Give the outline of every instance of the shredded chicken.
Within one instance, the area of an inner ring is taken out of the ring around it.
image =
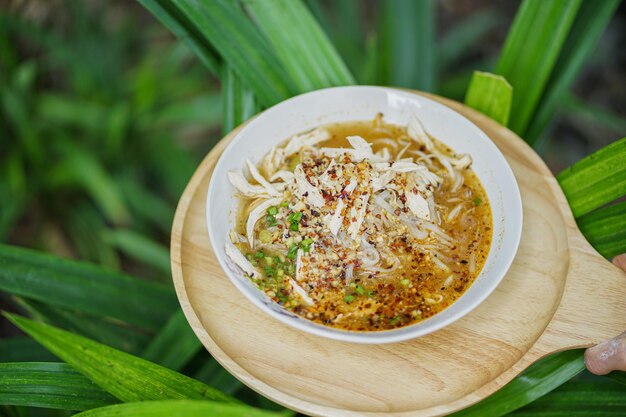
[[[255,278],[258,277],[258,273],[248,259],[230,242],[226,242],[225,247],[225,253],[233,262],[237,266],[245,273],[251,277]]]
[[[266,200],[257,205],[250,213],[247,220],[246,225],[246,234],[251,247],[254,249],[254,227],[258,220],[260,220],[265,214],[268,208],[275,205],[279,204],[282,200],[279,198],[271,198],[273,199]]]

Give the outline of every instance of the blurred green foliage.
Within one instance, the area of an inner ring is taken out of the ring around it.
[[[168,240],[176,202],[199,161],[220,137],[264,107],[297,93],[331,85],[376,84],[417,88],[460,100],[467,95],[466,102],[506,125],[510,114],[512,127],[538,146],[557,171],[625,134],[623,55],[613,53],[623,41],[623,12],[606,28],[620,1],[567,0],[545,4],[542,0],[511,1],[498,3],[424,0],[207,0],[139,0],[139,4],[123,1],[35,0],[0,9],[0,242],[35,248],[40,252],[0,245],[0,307],[21,312],[35,321],[13,319],[45,345],[61,353],[81,374],[58,361],[32,339],[5,336],[10,331],[0,326],[0,360],[23,363],[1,364],[0,393],[0,416],[61,415],[126,399],[171,398],[142,387],[156,375],[194,387],[208,385],[251,406],[293,414],[243,386],[203,350],[177,305],[170,283]],[[598,415],[626,413],[622,374],[609,381],[583,374],[561,385],[583,369],[580,350],[551,356],[531,367],[495,396],[462,412],[469,415]],[[607,257],[626,249],[624,202],[595,209],[624,194],[623,161],[625,139],[564,171],[559,177],[587,238]],[[241,405],[186,403],[133,404],[94,412],[107,415],[126,410],[167,415],[169,410],[236,415],[270,415]],[[154,363],[132,369],[134,380],[120,391],[113,378],[97,374],[107,353],[130,364]],[[584,200],[575,186],[581,181],[598,195]],[[591,103],[585,99],[598,84],[606,97]],[[496,71],[507,79],[477,74],[468,91],[473,70]],[[99,353],[84,359],[76,349],[83,343]],[[92,262],[88,264],[45,255],[41,251]],[[615,165],[616,176],[602,168],[606,160]],[[537,15],[546,22],[539,31],[532,28]],[[307,52],[301,63],[289,58],[303,50]],[[517,52],[531,42],[532,55]],[[84,337],[71,335],[49,326],[59,327]],[[40,410],[15,405],[50,407]],[[601,83],[604,77],[618,87]]]
[[[111,11],[104,2],[91,3],[72,1],[59,14],[51,8],[47,17],[37,23],[25,16],[4,11],[0,16],[0,38],[7,40],[0,55],[0,127],[4,137],[0,144],[0,190],[11,197],[0,208],[0,238],[66,255],[78,257],[116,268],[127,259],[137,260],[148,268],[147,275],[169,280],[169,257],[164,243],[169,232],[176,201],[200,158],[216,140],[221,118],[220,98],[216,83],[200,66],[187,48],[171,40],[155,22],[119,4]]]

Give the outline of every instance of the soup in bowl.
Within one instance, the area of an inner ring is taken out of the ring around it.
[[[513,174],[497,148],[479,129],[454,111],[424,97],[391,89],[372,87],[341,87],[302,95],[269,109],[242,129],[227,147],[214,172],[207,197],[207,222],[214,251],[232,282],[257,306],[285,323],[314,334],[347,341],[373,343],[399,341],[431,332],[457,319],[476,307],[497,285],[512,262],[521,233],[521,202]]]

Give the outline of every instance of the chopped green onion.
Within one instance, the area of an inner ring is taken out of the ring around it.
[[[300,244],[300,245],[304,252],[309,252],[311,248],[312,242],[313,244],[313,239],[309,238],[305,238]]]
[[[301,212],[291,212],[288,217],[288,221],[293,223],[294,222],[300,222],[303,216],[303,213]]]
[[[289,263],[285,265],[285,270],[288,274],[292,274],[295,273],[295,269],[296,269],[295,265],[293,263]]]
[[[365,291],[363,287],[359,285],[356,286],[356,291],[359,295],[363,295]]]
[[[272,227],[277,225],[277,222],[274,216],[270,214],[269,213],[266,217],[266,221],[268,225],[268,226]]]
[[[260,259],[265,257],[265,255],[263,251],[257,251],[255,255],[254,254],[255,258]]]
[[[298,248],[298,244],[294,244],[289,247],[287,255],[287,258],[291,259],[295,259],[297,255]]]
[[[292,231],[297,231],[299,230],[299,226],[298,223],[293,222],[292,224],[291,222],[290,229]]]
[[[279,256],[274,256],[274,261],[277,265],[281,265],[283,262]]]
[[[268,266],[272,266],[274,261],[272,257],[265,257],[264,259],[266,263]]]
[[[482,202],[482,200],[481,199],[477,197],[477,199],[476,197],[473,201],[476,206],[480,205]]]
[[[396,316],[392,318],[389,323],[390,325],[394,325],[398,323],[400,320],[400,316]]]
[[[275,269],[269,266],[264,268],[264,273],[265,271],[266,276],[271,277],[272,277],[275,275],[276,271]]]
[[[278,208],[276,206],[272,206],[267,209],[267,213],[270,215],[276,215],[278,212]]]
[[[400,281],[400,284],[406,287],[408,287],[410,283],[410,280],[405,278]]]
[[[344,301],[347,303],[351,303],[354,299],[354,296],[350,294],[351,295],[348,295],[344,297]]]
[[[375,293],[374,291],[369,291],[367,294],[367,296],[371,298],[372,297],[374,297]]]
[[[284,201],[280,203],[280,206],[283,207],[287,207],[289,206],[289,202],[288,201]]]
[[[277,277],[282,278],[284,275],[284,270],[282,269],[278,269],[277,272]]]

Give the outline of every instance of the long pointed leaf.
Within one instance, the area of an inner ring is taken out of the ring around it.
[[[164,285],[142,281],[127,275],[85,263],[68,260],[40,253],[32,250],[4,245],[0,245],[0,290],[23,297],[105,318],[112,318],[153,331],[158,330],[176,309],[178,305],[171,288]]]
[[[288,71],[297,84],[299,92],[303,92],[338,85],[354,84],[354,79],[326,35],[321,29],[309,11],[300,0],[245,0],[245,4],[255,20],[274,48],[281,63]]]
[[[110,229],[104,232],[104,240],[111,245],[119,250],[130,258],[150,266],[161,272],[169,278],[171,273],[169,251],[165,246],[133,230],[132,229]]]
[[[366,71],[365,65],[368,58],[364,48],[369,39],[363,35],[367,32],[363,26],[363,12],[366,5],[362,2],[350,0],[336,0],[329,3],[330,11],[333,22],[332,26],[326,19],[321,20],[318,14],[314,13],[317,21],[319,22],[323,29],[330,37],[332,42],[336,47],[339,54],[344,60],[346,64],[353,74],[363,83],[365,82],[363,77]],[[309,8],[314,12],[313,2],[308,2]]]
[[[512,100],[513,92],[512,88],[504,77],[488,73],[475,71],[470,82],[465,100],[465,104],[485,114],[504,126],[508,124]]]
[[[75,369],[82,373],[103,389],[124,402],[166,399],[209,399],[219,401],[234,401],[232,398],[198,381],[148,361],[85,338],[42,323],[35,322],[22,317],[5,313],[6,317],[17,326]]]
[[[202,347],[200,342],[190,327],[181,309],[179,309],[170,319],[163,328],[145,349],[141,356],[145,359],[177,371],[181,370]]]
[[[560,173],[557,178],[566,196],[575,216],[579,217],[626,194],[626,144],[626,137],[615,142],[586,157]]]
[[[609,380],[596,380],[592,381],[572,381],[567,383],[531,404],[511,414],[512,417],[533,417],[537,416],[546,417],[597,417],[622,416],[626,414],[626,387]]]
[[[182,41],[189,46],[192,51],[196,54],[204,65],[215,75],[219,74],[220,60],[211,46],[201,34],[199,30],[180,11],[170,0],[139,0],[139,2],[148,10],[166,27],[172,32]]]
[[[426,91],[433,91],[436,85],[435,42],[435,31],[436,9],[434,0],[385,0],[383,7],[382,49],[385,54],[381,57],[383,68],[383,78],[388,83],[395,86],[415,88]]]
[[[130,353],[137,353],[147,343],[149,338],[147,334],[139,332],[124,326],[119,323],[115,323],[72,311],[67,310],[59,307],[53,307],[37,301],[16,298],[16,302],[29,313],[32,318],[38,321],[63,328]]]
[[[602,208],[580,217],[577,221],[579,227],[582,233],[598,252],[607,258],[611,258],[622,253],[626,253],[626,202],[622,202],[614,205]]]
[[[96,158],[90,153],[66,141],[62,143],[62,151],[64,155],[64,162],[58,166],[56,171],[51,175],[50,186],[54,188],[66,184],[79,184],[92,199],[110,221],[116,224],[123,224],[129,221],[130,216],[123,200],[122,195],[115,182]]]
[[[201,401],[194,401],[179,400],[175,401],[156,401],[124,404],[105,407],[86,411],[76,415],[76,417],[118,417],[122,416],[131,417],[205,417],[209,416],[230,417],[275,417],[284,416],[284,414],[270,411],[257,409],[243,404],[229,404]]]
[[[258,111],[252,91],[246,87],[235,73],[229,65],[225,66],[221,80],[222,90],[222,112],[223,116],[222,131],[224,135],[228,133],[251,117]]]
[[[161,231],[169,234],[173,220],[174,210],[173,206],[161,196],[149,190],[137,181],[129,178],[123,178],[117,180],[123,195],[131,211],[137,217],[149,221]]]
[[[494,72],[505,77],[513,87],[515,92],[513,102],[510,125],[512,130],[524,137],[527,127],[545,89],[552,71],[568,34],[580,5],[581,0],[565,0],[555,1],[533,0],[525,0],[519,9],[509,33],[497,66]]]
[[[626,385],[626,372],[615,371],[607,375],[607,377],[613,380],[622,384]]]
[[[202,32],[212,45],[253,91],[263,105],[270,106],[289,97],[295,92],[293,81],[286,73],[261,35],[253,24],[245,15],[236,2],[225,0],[212,0],[208,2],[201,2],[197,0],[174,0],[174,2],[183,12]]]
[[[84,376],[67,365],[62,363],[30,362],[17,362],[15,363],[0,363],[0,404],[7,405],[38,407],[79,411],[115,404],[118,400],[100,388]]]
[[[604,0],[599,2],[587,1],[583,2],[571,28],[570,34],[565,43],[548,81],[544,92],[526,133],[524,137],[530,144],[534,144],[539,138],[556,112],[560,100],[572,84],[587,59],[620,3],[620,0]]]
[[[494,417],[504,415],[530,403],[558,387],[579,373],[584,369],[583,350],[572,350],[551,355],[535,363],[504,387],[489,397],[472,406],[450,415],[456,417],[478,417],[489,416]]]

